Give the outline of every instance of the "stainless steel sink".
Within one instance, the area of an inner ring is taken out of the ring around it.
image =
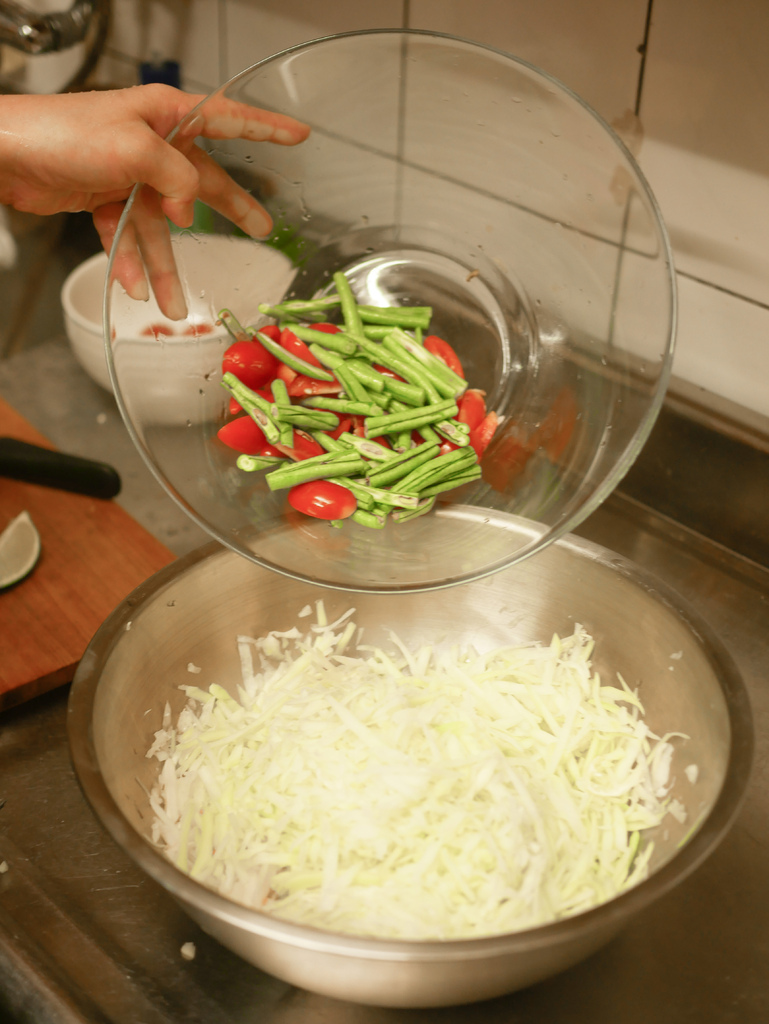
[[[760,423],[738,423],[673,394],[644,453],[621,488],[579,531],[583,536],[628,557],[672,586],[705,618],[731,652],[750,689],[756,728],[756,760],[748,797],[732,832],[706,864],[601,952],[566,973],[515,995],[477,1006],[435,1011],[376,1010],[310,995],[259,972],[203,934],[163,891],[137,870],[100,827],[83,800],[70,765],[66,736],[66,691],[60,690],[0,717],[0,859],[10,868],[0,875],[0,1020],[55,1024],[98,1022],[158,1024],[246,1024],[371,1024],[484,1021],[488,1024],[650,1024],[765,1024],[769,1017],[769,658],[769,443]],[[95,407],[117,431],[113,409],[57,347],[57,358],[77,396],[64,416],[39,382],[39,362],[22,353],[0,368],[0,395],[23,404],[20,410],[55,441],[81,436],[80,454],[99,457],[104,453],[92,424]],[[169,502],[144,475],[149,472],[125,450],[118,461],[128,499],[157,531]],[[194,943],[195,959],[184,959],[182,945]]]

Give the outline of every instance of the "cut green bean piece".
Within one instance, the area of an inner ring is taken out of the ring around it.
[[[386,516],[375,512],[371,512],[361,508],[355,510],[350,518],[358,524],[369,528],[378,529],[383,529],[386,523]]]
[[[467,386],[465,382],[459,385],[449,381],[441,374],[436,372],[432,364],[427,364],[415,358],[392,333],[382,340],[382,346],[401,362],[404,367],[409,366],[412,378],[421,380],[424,386],[433,388],[438,394],[444,397],[456,397],[464,391]]]
[[[437,457],[439,450],[436,446],[428,445],[413,449],[377,467],[374,471],[369,473],[367,480],[369,485],[377,487],[388,486],[408,476],[413,470]]]
[[[252,337],[256,337],[259,342],[280,361],[295,371],[311,378],[330,382],[334,380],[333,376],[329,372],[295,356],[282,347],[279,343],[275,342],[262,332],[248,328],[247,333]]]
[[[421,516],[431,511],[435,504],[435,498],[431,497],[425,500],[421,500],[416,508],[412,509],[397,509],[392,512],[392,517],[395,522],[402,523]]]
[[[358,313],[362,322],[378,325],[390,325],[405,328],[411,328],[420,327],[425,328],[429,325],[432,315],[432,307],[379,307],[364,304],[358,306]]]
[[[371,401],[365,387],[347,367],[345,363],[338,367],[335,372],[340,383],[349,400],[371,404]]]
[[[329,479],[337,477],[345,477],[350,473],[359,472],[366,465],[364,460],[355,457],[344,460],[330,460],[321,463],[308,459],[282,466],[266,474],[265,478],[271,490],[287,489],[302,483],[322,479]]]
[[[382,324],[369,324],[367,323],[363,325],[363,332],[365,337],[373,341],[381,341],[392,329],[392,325]]]
[[[349,451],[349,448],[338,440],[332,437],[326,431],[313,429],[310,433],[314,440],[329,453],[335,453],[341,451]]]
[[[369,416],[382,414],[381,407],[367,401],[361,401],[323,396],[309,396],[299,401],[302,407],[324,410],[328,410],[332,412],[353,415]]]
[[[367,390],[372,390],[381,393],[385,387],[386,376],[382,374],[365,361],[357,359],[346,360],[345,367]]]
[[[363,337],[363,325],[358,311],[358,307],[349,283],[343,272],[339,271],[333,274],[333,280],[340,301],[342,316],[347,332],[356,338]]]
[[[333,412],[328,412],[318,409],[311,409],[293,405],[288,407],[274,406],[274,417],[277,422],[286,422],[296,426],[302,426],[312,429],[321,430],[325,429],[334,430],[339,426],[339,417]]]
[[[218,318],[228,332],[234,340],[246,340],[248,336],[245,330],[234,315],[228,308],[220,310]]]
[[[359,508],[370,511],[374,508],[376,503],[373,496],[369,493],[363,481],[359,479],[353,479],[346,476],[336,478],[336,482],[344,486],[354,494]]]
[[[279,319],[285,313],[296,315],[326,312],[339,306],[340,301],[338,296],[333,295],[309,300],[289,300],[273,305],[261,303],[258,307],[260,313]]]
[[[472,449],[459,449],[442,455],[427,464],[418,467],[406,477],[399,481],[399,489],[405,493],[422,493],[423,489],[446,477],[465,470],[469,466],[475,464],[477,457]]]
[[[438,377],[442,378],[447,384],[455,388],[455,394],[461,394],[467,387],[467,381],[456,373],[445,363],[411,338],[401,328],[395,328],[388,338],[400,344],[409,354],[420,362],[426,370]]]
[[[242,383],[234,374],[228,372],[224,374],[221,384],[225,389],[252,418],[263,431],[267,440],[271,443],[279,442],[280,430],[273,418],[271,412],[274,406],[255,392]]]
[[[300,326],[292,326],[290,329],[295,336],[306,343],[318,344],[322,347],[347,356],[353,355],[357,350],[357,344],[353,338],[341,332],[337,333],[326,332]]]
[[[236,460],[236,466],[244,472],[254,472],[279,465],[286,461],[283,458],[271,456],[255,456],[240,454]]]
[[[463,485],[474,481],[480,478],[482,474],[481,468],[479,465],[465,472],[433,484],[425,488],[420,491],[420,498],[424,498],[433,497],[438,494],[451,490]]]
[[[461,429],[463,425],[457,421],[453,420],[443,421],[434,424],[434,430],[443,437],[460,447],[467,447],[470,443],[469,432]]]
[[[389,434],[402,432],[407,429],[411,430],[426,424],[433,424],[454,416],[458,410],[456,403],[452,400],[442,402],[403,412],[393,412],[380,416],[372,416],[367,418],[364,423],[366,436],[373,436],[379,433]]]
[[[390,460],[395,457],[395,453],[390,449],[372,440],[360,437],[351,433],[347,432],[340,435],[339,440],[342,445],[356,448],[362,456],[370,460],[382,462]]]

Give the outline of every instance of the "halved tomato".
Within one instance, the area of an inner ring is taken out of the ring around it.
[[[288,501],[293,509],[313,517],[327,520],[346,519],[355,512],[357,505],[354,495],[346,488],[330,480],[316,480],[297,485],[288,491]]]

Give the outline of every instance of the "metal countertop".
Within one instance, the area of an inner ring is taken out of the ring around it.
[[[110,839],[85,804],[71,768],[66,735],[66,688],[3,714],[0,720],[0,860],[9,866],[0,876],[0,1020],[36,1024],[394,1024],[462,1024],[480,1020],[492,1024],[761,1024],[769,1022],[769,566],[734,552],[722,536],[715,541],[675,521],[675,474],[667,474],[666,517],[636,499],[644,488],[642,471],[585,523],[579,534],[631,559],[675,588],[708,622],[732,654],[747,683],[755,713],[756,761],[747,799],[730,835],[702,867],[599,953],[557,977],[511,996],[467,1007],[414,1011],[369,1008],[330,1000],[291,987],[251,967],[201,932],[165,892],[141,874]],[[750,539],[750,551],[759,550],[769,528],[767,455],[756,465],[752,451],[746,481],[754,499],[760,537]],[[745,509],[733,482],[716,475],[705,489],[744,516]],[[59,445],[48,405],[35,421],[28,408],[21,410]],[[163,521],[163,505],[144,506],[145,526]],[[17,364],[12,387],[17,397],[32,381]],[[180,948],[190,941],[196,946],[195,960],[184,960]],[[120,467],[129,483],[139,471],[127,462]],[[79,453],[90,455],[97,440],[79,446]],[[651,441],[649,459],[660,458],[660,446]],[[60,422],[71,430],[72,416],[63,409]],[[704,474],[708,467],[699,452],[695,466]],[[94,408],[85,403],[89,423],[94,424]],[[175,521],[168,529],[179,542]]]

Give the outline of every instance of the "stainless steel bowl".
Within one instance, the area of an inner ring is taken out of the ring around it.
[[[569,537],[519,565],[491,577],[432,594],[353,594],[315,587],[270,572],[214,545],[161,570],[122,604],[96,634],[77,671],[70,696],[69,729],[74,766],[87,799],[115,840],[151,877],[164,886],[208,933],[255,965],[302,988],[361,1003],[406,1007],[450,1005],[501,995],[529,985],[574,964],[604,944],[644,908],[678,884],[703,861],[727,831],[739,807],[748,780],[752,746],[751,714],[745,688],[730,656],[702,621],[663,585],[617,555]],[[680,824],[668,817],[658,831],[649,879],[621,896],[586,913],[535,929],[471,941],[407,942],[347,937],[281,921],[228,901],[178,871],[148,840],[150,817],[147,795],[158,765],[145,757],[167,700],[176,714],[185,700],[178,687],[189,682],[188,662],[214,670],[225,686],[241,679],[235,635],[288,627],[304,605],[322,597],[331,616],[354,605],[368,642],[386,641],[386,628],[395,628],[408,643],[447,635],[489,646],[570,633],[578,621],[596,637],[595,667],[608,678],[618,671],[640,691],[650,726],[658,732],[681,731],[691,737],[674,756],[674,795],[688,808],[688,821]],[[501,516],[488,525],[490,535],[517,527]],[[683,769],[696,763],[699,775],[692,784]]]

